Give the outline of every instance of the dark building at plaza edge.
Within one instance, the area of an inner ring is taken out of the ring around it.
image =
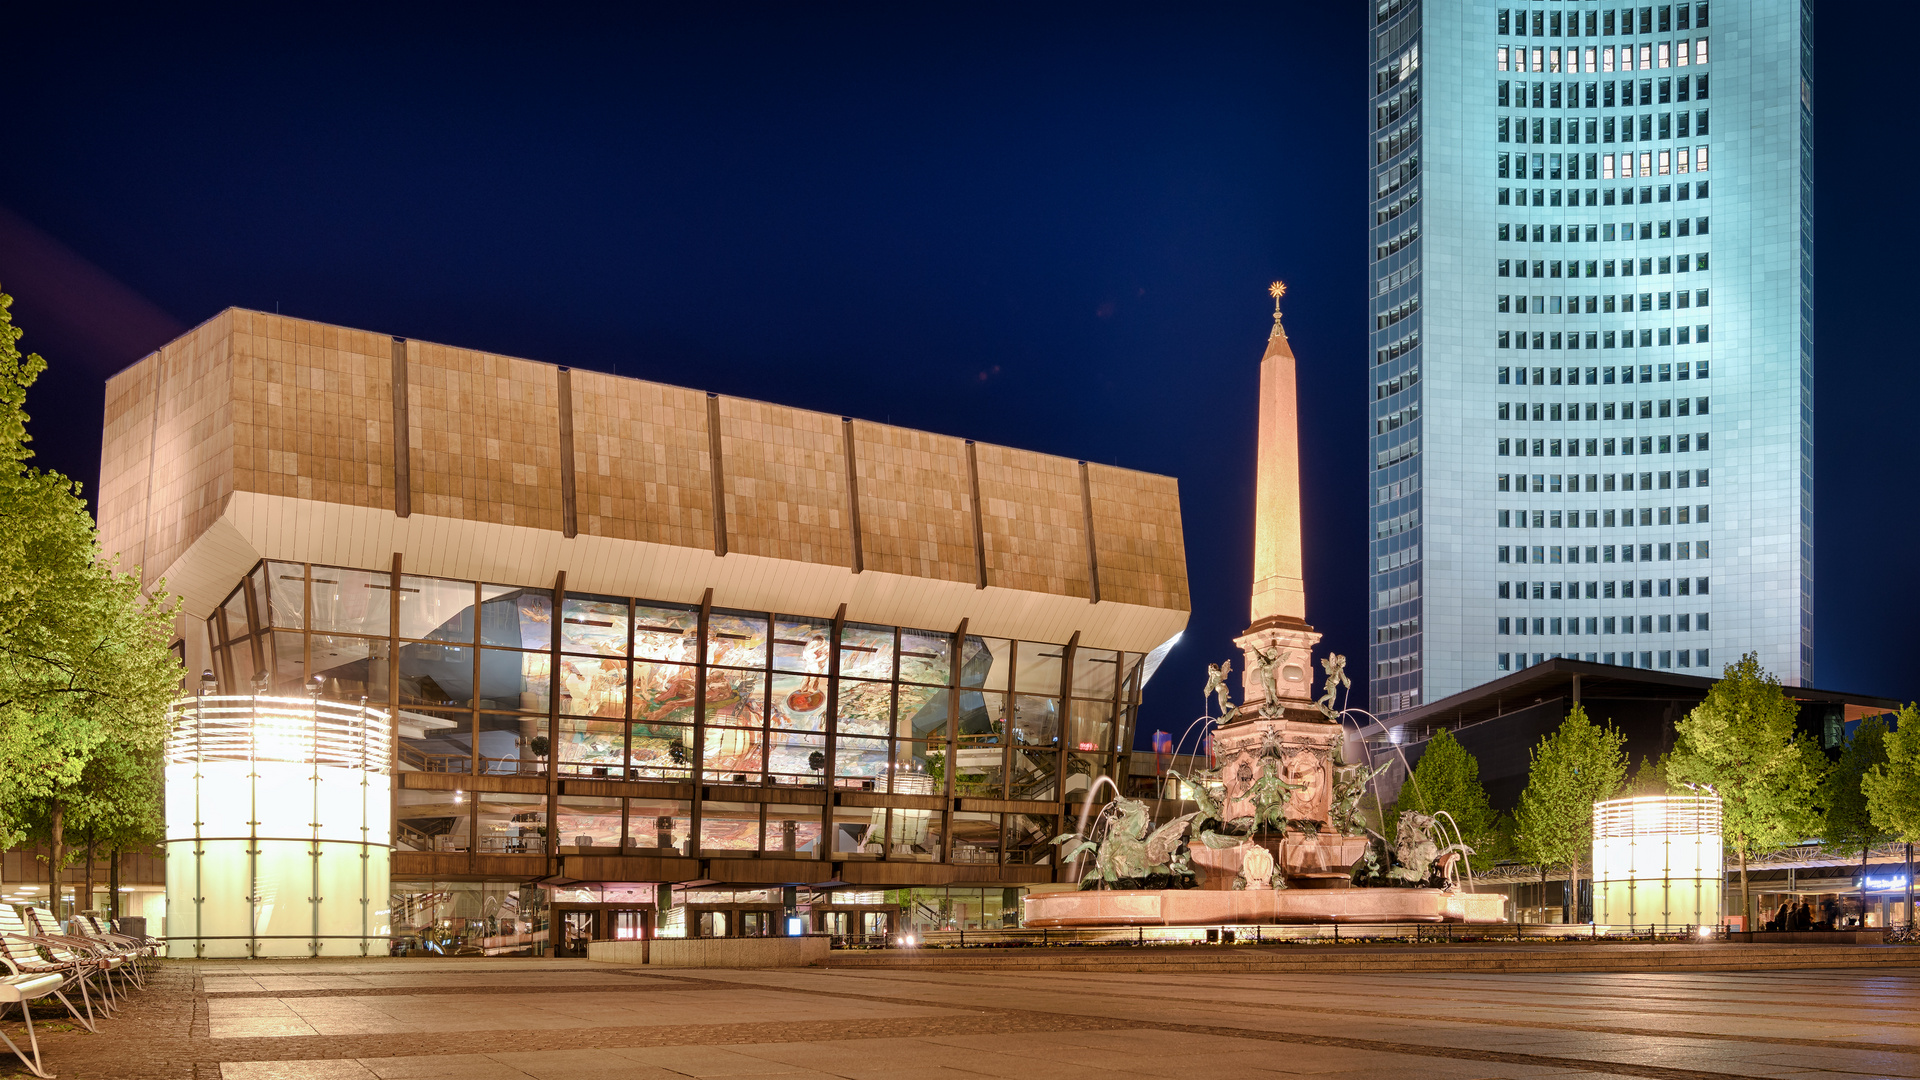
[[[1011,924],[1022,890],[1062,883],[1050,841],[1095,776],[1126,776],[1141,688],[1189,616],[1182,529],[1174,479],[870,422],[232,308],[109,380],[98,517],[105,551],[184,599],[178,646],[191,672],[211,668],[221,693],[305,693],[387,707],[395,716],[391,925],[400,948],[492,954],[562,951],[583,938],[631,936],[649,921],[664,935],[868,934]]]

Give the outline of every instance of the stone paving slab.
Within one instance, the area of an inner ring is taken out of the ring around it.
[[[1216,970],[1142,973],[974,968],[963,971],[880,969],[660,972],[571,961],[351,960],[295,962],[169,961],[94,1035],[38,1011],[46,1062],[64,1080],[649,1080],[771,1077],[780,1080],[1076,1080],[1181,1076],[1514,1078],[1633,1077],[1708,1080],[1730,1077],[1920,1077],[1920,975],[1872,970],[1503,974],[1438,970],[1359,975]],[[11,1036],[23,1035],[17,1020],[0,1020]]]

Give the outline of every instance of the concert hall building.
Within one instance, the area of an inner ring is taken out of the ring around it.
[[[1126,776],[1141,688],[1189,616],[1178,486],[1167,477],[735,397],[231,308],[108,380],[98,518],[105,551],[185,601],[178,633],[189,671],[213,670],[221,692],[299,694],[317,676],[325,697],[384,706],[395,714],[393,916],[398,948],[473,953],[548,952],[587,937],[627,936],[648,919],[664,934],[875,933],[1012,924],[1022,890],[1061,881],[1051,842],[1094,776]]]

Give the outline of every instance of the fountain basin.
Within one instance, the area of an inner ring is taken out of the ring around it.
[[[1365,855],[1369,841],[1365,836],[1345,836],[1332,833],[1305,834],[1289,829],[1280,840],[1258,839],[1239,846],[1218,849],[1197,845],[1190,846],[1189,859],[1200,875],[1200,887],[1205,890],[1231,890],[1242,871],[1242,861],[1249,846],[1262,846],[1274,855],[1276,875],[1289,879],[1334,879],[1342,882],[1350,877],[1351,867]]]
[[[1026,897],[1023,925],[1034,927],[1099,927],[1133,925],[1164,926],[1235,924],[1452,922],[1495,923],[1504,921],[1506,897],[1498,893],[1465,893],[1425,888],[1186,890],[1096,890],[1039,894]]]

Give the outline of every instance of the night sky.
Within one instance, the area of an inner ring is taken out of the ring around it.
[[[1366,649],[1368,3],[1207,8],[834,6],[830,15],[735,7],[704,22],[638,16],[624,23],[464,8],[417,16],[158,15],[77,21],[9,12],[0,203],[0,286],[17,298],[14,315],[52,367],[29,399],[39,463],[96,484],[104,377],[231,304],[815,409],[1173,475],[1181,484],[1194,614],[1186,635],[1150,688],[1140,734],[1182,727],[1198,710],[1205,662],[1225,658],[1247,620],[1257,363],[1269,329],[1268,281],[1287,280],[1286,325],[1300,362],[1309,618],[1361,673]],[[1879,102],[1904,99],[1900,68],[1832,56],[1819,68],[1817,684],[1837,689],[1920,698],[1920,512],[1910,460],[1911,347],[1887,333],[1913,302],[1900,252],[1912,249],[1913,215],[1883,216],[1912,176],[1880,129]],[[1885,5],[1874,24],[1883,41],[1913,37],[1914,7]]]

